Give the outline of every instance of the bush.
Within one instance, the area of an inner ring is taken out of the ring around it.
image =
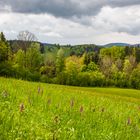
[[[103,86],[105,81],[105,77],[101,72],[95,71],[96,72],[89,73],[90,81],[90,86],[101,86],[102,87]]]
[[[128,83],[129,79],[126,74],[127,73],[121,72],[115,72],[112,76],[113,84],[114,86],[119,87],[129,87],[129,81]]]
[[[14,76],[14,69],[12,68],[12,64],[11,63],[7,61],[8,62],[1,62],[0,65],[0,75],[3,76],[10,77]]]
[[[40,79],[41,82],[47,83],[51,83],[51,82],[50,78],[46,75],[42,75]]]
[[[79,85],[76,83],[78,83],[77,81],[77,77],[79,76],[77,76],[78,74],[79,73],[74,73],[70,72],[72,73],[66,72],[66,85],[70,85],[74,86]]]
[[[77,75],[77,85],[80,86],[95,86],[93,87],[98,86],[103,86],[105,81],[105,76],[100,72],[97,71],[93,72],[82,72]]]
[[[13,77],[26,80],[31,81],[40,81],[40,77],[41,77],[40,73],[35,71],[34,72],[30,72],[30,70],[28,69],[23,68],[16,66],[13,67],[14,71],[13,74],[14,72],[14,76]]]
[[[87,72],[82,72],[78,74],[77,77],[77,85],[80,86],[89,86],[90,84],[90,80],[89,73]]]
[[[66,85],[67,77],[67,73],[65,72],[60,72],[54,80],[53,78],[53,83],[64,85]]]
[[[138,69],[134,69],[131,74],[130,79],[130,84],[132,88],[140,89],[140,70]]]

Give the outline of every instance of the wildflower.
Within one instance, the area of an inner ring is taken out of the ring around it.
[[[80,112],[81,114],[84,110],[83,106],[81,106],[80,108]]]
[[[38,88],[38,94],[39,94],[41,90],[40,85]]]
[[[47,102],[49,106],[51,103],[51,99],[48,99],[48,102]]]
[[[7,95],[9,95],[7,91],[5,91],[7,90],[3,91],[2,96],[5,98],[9,96]]]
[[[131,118],[129,117],[127,121],[127,125],[130,125],[131,123]]]
[[[20,112],[23,112],[24,108],[24,104],[22,102],[20,105]]]
[[[58,124],[60,121],[58,116],[55,116],[54,119],[54,123]]]
[[[105,110],[105,108],[103,108],[102,107],[101,112],[104,112]]]
[[[70,105],[72,108],[74,105],[74,100],[71,100]]]
[[[40,85],[38,88],[38,94],[43,95],[43,91],[44,91],[42,87],[41,89]]]

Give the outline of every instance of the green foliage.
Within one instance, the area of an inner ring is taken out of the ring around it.
[[[8,44],[3,33],[0,33],[0,62],[8,60],[8,56],[9,52]]]
[[[71,85],[77,85],[76,80],[77,82],[76,76],[77,78],[77,74],[82,70],[82,67],[83,59],[76,56],[71,56],[67,58],[65,62],[65,67],[66,65],[65,71],[66,69],[67,77],[66,84]]]
[[[17,50],[19,51],[15,54],[15,60],[14,60],[17,65],[22,68],[25,68],[26,63],[25,56],[25,52],[24,51],[20,49],[21,50]]]
[[[132,87],[133,88],[140,89],[140,69],[137,68],[133,70],[131,75],[130,78],[130,84]]]
[[[77,83],[76,81],[77,85],[78,86],[86,86],[84,87],[89,86],[90,86],[90,76],[88,72],[80,72],[79,74],[78,72],[77,79]]]
[[[56,73],[58,74],[64,70],[64,58],[65,60],[64,54],[64,50],[61,48],[60,48],[57,53],[56,60]]]
[[[90,74],[90,86],[102,87],[104,85],[105,77],[101,72],[96,71],[91,73]]]
[[[69,84],[70,80],[69,82],[68,79],[71,75],[70,74],[68,78],[68,73],[65,71],[62,72],[58,74],[60,75],[57,75],[55,83],[53,80],[52,84],[53,83],[64,85],[68,84],[69,86],[70,82]],[[74,79],[75,79],[75,78],[74,77]],[[71,85],[72,85],[72,84],[71,83]]]
[[[53,66],[46,65],[44,67],[43,65],[40,69],[40,73],[43,75],[45,75],[49,77],[54,77],[55,75],[55,70],[56,72],[55,67],[56,66],[51,65]]]
[[[12,63],[11,63],[7,61],[5,62],[1,62],[0,65],[0,75],[2,76],[4,76],[9,77],[7,76],[11,77],[14,77],[14,68],[12,67]]]
[[[129,60],[127,59],[125,59],[124,64],[123,72],[124,71],[127,75],[128,73],[128,75],[132,72],[133,68]]]
[[[42,58],[41,54],[39,50],[39,46],[35,45],[36,46],[31,46],[31,47],[27,49],[26,56],[26,64],[28,68],[32,71],[34,71],[38,70],[40,66],[42,63]]]
[[[87,70],[85,70],[91,72],[94,71],[99,71],[99,69],[98,64],[97,66],[94,62],[90,62],[87,67]]]
[[[46,75],[46,76],[51,78],[55,76],[56,74],[56,68],[55,63],[56,59],[55,55],[51,53],[46,53],[48,54],[44,54],[44,64],[45,65],[41,66],[40,71],[40,73],[44,75],[45,73]]]
[[[97,52],[87,52],[83,54],[83,60],[85,65],[87,65],[91,62],[95,62],[97,64],[99,59],[98,54]]]
[[[113,64],[113,62],[111,58],[112,57],[106,56],[105,57],[101,59],[100,66],[101,71],[102,71],[107,78],[111,77],[111,68]]]
[[[111,57],[113,61],[119,59],[124,59],[125,55],[125,51],[124,47],[120,47],[114,46],[110,48],[104,48],[100,50],[100,57],[102,58],[106,56]]]
[[[76,73],[80,72],[80,67],[81,67],[80,63],[79,58],[75,56],[70,56],[72,57],[68,57],[65,62],[66,70],[68,73],[73,74],[78,74]]]
[[[140,62],[140,48],[134,48],[137,50],[135,52],[136,62]]]
[[[127,77],[126,73],[118,71],[117,71],[113,73],[112,76],[113,84],[114,86],[123,88],[124,87],[129,87],[129,83],[128,76]]]
[[[77,45],[73,46],[69,45],[62,45],[57,44],[44,46],[46,45],[40,43],[27,40],[25,41],[23,37],[26,35],[31,35],[34,39],[34,35],[27,32],[23,34],[25,32],[21,32],[20,36],[22,40],[11,41],[7,42],[3,33],[0,34],[0,75],[5,76],[14,77],[19,79],[23,79],[50,83],[59,84],[78,86],[106,86],[134,88],[139,88],[139,73],[134,69],[139,69],[138,66],[140,59],[140,47],[119,47],[115,46],[108,48],[99,47],[94,45]]]
[[[14,69],[13,73],[15,78],[27,80],[32,81],[39,81],[41,76],[39,72],[33,71],[35,72],[32,72],[28,69],[19,67],[15,65],[14,65],[13,69]]]

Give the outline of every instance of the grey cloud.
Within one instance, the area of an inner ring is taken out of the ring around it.
[[[120,7],[134,5],[139,5],[140,4],[140,0],[110,0],[110,5],[112,6],[116,6]]]
[[[1,0],[0,5],[1,5],[0,7],[7,6],[5,5],[10,6],[13,12],[22,13],[32,13],[36,14],[45,13],[49,13],[57,17],[70,18],[76,16],[74,17],[88,16],[94,15],[98,13],[102,7],[107,6],[120,7],[124,6],[135,5],[140,4],[140,0],[86,0],[82,1],[78,0],[13,0]],[[0,10],[1,11],[3,10]]]
[[[0,3],[2,6],[6,5],[10,6],[13,12],[22,13],[31,13],[36,14],[45,13],[49,13],[57,17],[62,17],[66,18],[70,17],[74,15],[79,15],[81,11],[80,10],[79,6],[75,2],[71,2],[70,0],[65,1],[61,0],[29,0],[31,1],[27,0],[22,1],[20,0],[14,0],[14,2],[11,0],[7,0],[5,1]]]
[[[118,27],[118,29],[116,31],[120,33],[124,33],[123,32],[127,33],[131,35],[138,36],[136,35],[140,35],[140,31],[138,30],[140,27],[140,26],[136,26],[134,27],[128,26],[130,27]]]

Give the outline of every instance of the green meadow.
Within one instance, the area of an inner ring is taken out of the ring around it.
[[[4,78],[0,78],[0,140],[66,140],[132,140],[140,140],[140,91],[138,90],[127,89],[111,88],[91,88],[77,87],[58,85],[40,83],[30,82],[19,80]]]

